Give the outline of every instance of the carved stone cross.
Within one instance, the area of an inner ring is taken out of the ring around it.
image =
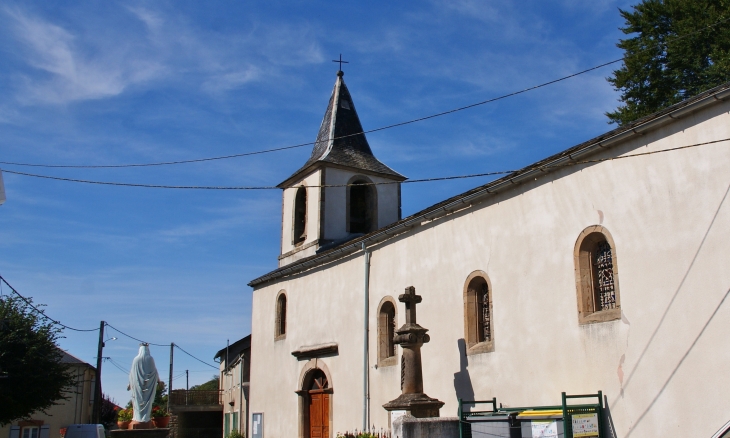
[[[422,301],[422,296],[416,294],[415,287],[410,286],[405,289],[405,293],[399,296],[399,301],[405,303],[406,311],[406,324],[416,324],[417,320],[416,313],[416,305]]]

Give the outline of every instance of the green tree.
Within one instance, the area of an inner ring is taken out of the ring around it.
[[[730,0],[644,0],[629,11],[619,10],[627,26],[620,28],[626,35],[637,34],[630,38],[620,40],[616,46],[624,50],[624,62],[621,68],[613,72],[613,76],[607,79],[621,95],[620,99],[622,103],[615,111],[606,113],[612,123],[623,125],[660,110],[706,90],[730,81]]]
[[[0,298],[0,373],[0,423],[0,427],[17,419],[24,418],[37,411],[44,411],[65,398],[65,390],[75,382],[74,378],[68,367],[61,363],[62,352],[56,344],[62,330],[19,298],[6,296]]]
[[[201,384],[190,387],[190,390],[218,390],[219,388],[219,377],[217,376],[213,376],[210,380]]]

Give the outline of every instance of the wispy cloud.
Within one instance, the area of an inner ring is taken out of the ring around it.
[[[185,84],[209,93],[228,91],[278,74],[277,67],[318,63],[324,59],[316,33],[308,24],[287,23],[279,25],[260,23],[251,26],[248,33],[224,34],[198,28],[180,16],[151,8],[138,6],[123,8],[119,13],[129,15],[118,20],[133,29],[136,21],[142,32],[133,32],[110,25],[109,29],[97,28],[81,32],[76,25],[74,32],[62,25],[17,7],[5,7],[2,11],[15,39],[23,48],[23,61],[34,70],[17,75],[18,99],[23,104],[56,104],[113,97],[121,94],[132,87],[164,79],[170,84]]]
[[[78,100],[95,99],[118,95],[129,85],[146,81],[156,76],[163,67],[156,62],[148,59],[131,59],[123,54],[127,48],[122,44],[111,50],[108,48],[84,53],[76,36],[60,26],[24,12],[17,8],[5,8],[4,12],[11,20],[17,38],[27,49],[25,59],[29,65],[48,74],[43,77],[33,77],[24,74],[20,79],[25,92],[18,97],[25,103],[39,102],[52,103],[61,103]]]

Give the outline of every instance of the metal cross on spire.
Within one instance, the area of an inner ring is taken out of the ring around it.
[[[339,64],[339,71],[342,71],[342,64],[345,63],[350,63],[342,60],[342,56],[340,53],[339,57],[339,60],[332,60],[332,62],[340,63]]]

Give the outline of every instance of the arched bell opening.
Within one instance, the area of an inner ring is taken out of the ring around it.
[[[359,233],[366,234],[377,229],[377,189],[370,179],[361,175],[352,178],[348,184],[348,198],[347,202],[348,228],[349,233]]]
[[[293,245],[301,245],[306,240],[307,204],[307,195],[306,188],[302,186],[298,188],[295,197],[293,225]]]

